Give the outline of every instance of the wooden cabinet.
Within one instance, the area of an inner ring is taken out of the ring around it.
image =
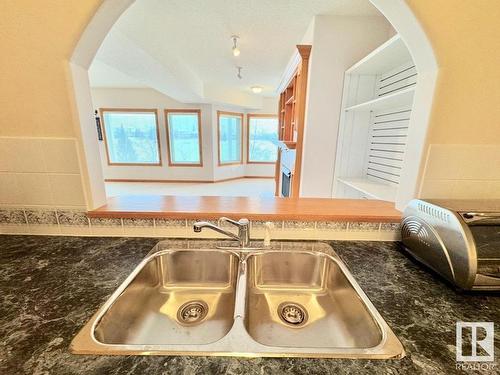
[[[300,175],[302,159],[302,152],[307,85],[309,58],[312,46],[310,45],[297,45],[297,62],[292,74],[284,80],[286,83],[280,94],[279,106],[278,110],[279,116],[279,139],[281,143],[280,156],[282,151],[292,150],[296,150],[295,157],[295,166],[292,172],[290,197],[298,197],[300,189]],[[276,195],[279,196],[281,191],[281,158],[278,157],[275,176],[276,182]]]
[[[280,127],[279,139],[282,141],[286,141],[293,142],[295,127],[295,123],[294,114],[296,102],[295,97],[297,86],[297,74],[295,74],[287,87],[280,95],[279,105],[280,113],[279,121]]]

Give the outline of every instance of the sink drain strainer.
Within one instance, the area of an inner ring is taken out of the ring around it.
[[[307,319],[307,313],[304,307],[296,303],[286,302],[282,302],[278,307],[278,314],[282,321],[288,325],[296,327],[301,326],[306,323]]]
[[[190,325],[198,323],[202,321],[206,316],[208,312],[208,306],[205,302],[201,301],[191,301],[182,305],[179,309],[177,314],[177,318],[180,323]]]

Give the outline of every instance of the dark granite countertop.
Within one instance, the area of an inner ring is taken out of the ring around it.
[[[500,294],[474,295],[455,291],[436,277],[425,271],[399,252],[397,243],[383,242],[331,242],[332,246],[345,262],[360,285],[405,347],[408,356],[400,360],[356,360],[277,358],[260,358],[254,359],[215,357],[113,356],[91,356],[73,355],[67,350],[70,342],[77,332],[159,240],[148,238],[109,238],[30,236],[4,236],[0,237],[0,374],[231,374],[407,374],[445,374],[458,373],[455,367],[455,325],[457,321],[493,321],[498,325],[500,321]],[[500,336],[496,326],[496,371],[500,374]],[[481,373],[468,370],[462,373]]]

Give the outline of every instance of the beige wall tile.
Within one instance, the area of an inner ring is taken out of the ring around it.
[[[0,224],[0,233],[3,234],[30,234],[30,232],[29,228],[27,224],[21,225],[12,225]]]
[[[436,199],[443,198],[450,198],[452,191],[456,181],[454,180],[423,180],[423,186],[420,195],[421,198],[432,198]]]
[[[84,227],[74,226],[60,226],[60,231],[62,235],[81,236],[87,236],[91,235],[91,231],[89,226]]]
[[[49,181],[48,175],[42,174],[36,174],[27,173],[23,174],[17,174],[16,176],[20,193],[20,200],[23,205],[49,205],[53,204],[52,196]]]
[[[121,226],[117,227],[111,226],[91,226],[91,234],[95,236],[123,236],[124,234],[123,227]]]
[[[9,165],[11,156],[10,154],[10,150],[8,144],[8,139],[4,137],[0,137],[0,172],[5,172],[9,171]]]
[[[170,237],[182,238],[188,236],[188,232],[190,233],[193,231],[188,231],[186,227],[173,227],[156,226],[154,231],[155,235],[155,236]]]
[[[35,224],[33,225],[29,224],[29,233],[31,234],[52,235],[60,235],[61,233],[60,227],[57,225],[39,225]]]
[[[426,163],[425,174],[425,180],[430,179],[456,179],[460,174],[462,158],[460,153],[461,145],[454,145],[432,144],[430,147]]]
[[[490,181],[488,184],[488,198],[495,199],[500,199],[500,179],[498,180]]]
[[[0,204],[22,204],[21,196],[16,175],[8,173],[0,173]]]
[[[460,145],[459,151],[460,153],[460,165],[461,169],[458,178],[472,180],[483,180],[500,179],[500,146],[494,145]]]
[[[210,230],[204,230],[201,232],[197,233],[192,230],[187,230],[186,235],[186,237],[190,238],[201,239],[205,238],[212,239],[224,239],[228,238],[228,237],[220,233]]]
[[[49,175],[50,186],[52,191],[53,199],[55,205],[72,205],[76,206],[81,205],[85,205],[85,200],[80,175]]]
[[[65,173],[80,174],[80,169],[78,159],[77,148],[75,140],[71,139],[48,139],[50,138],[41,140],[44,161],[46,166],[47,172],[58,173]]]
[[[381,236],[380,237],[380,232],[376,231],[352,231],[354,232],[347,231],[349,232],[341,233],[342,237],[338,239],[345,240],[357,240],[364,241],[362,240],[369,241],[376,241],[380,240]]]
[[[423,198],[444,198],[467,199],[482,198],[486,199],[495,198],[500,198],[500,188],[496,181],[500,181],[500,145],[466,145],[462,144],[444,145],[439,144],[431,146],[427,161],[427,165],[420,195]]]
[[[312,229],[309,229],[289,230],[286,229],[282,231],[273,232],[271,236],[271,239],[281,239],[285,240],[290,239],[315,239],[317,236],[316,230]]]
[[[487,181],[479,180],[463,180],[455,182],[452,192],[449,197],[456,199],[469,199],[473,198],[478,199],[483,199],[490,198],[486,195],[488,195],[489,184]]]
[[[46,170],[42,153],[41,141],[37,138],[13,138],[5,137],[0,139],[0,146],[1,150],[0,155],[0,169],[3,170],[13,172],[45,172]]]
[[[401,239],[401,233],[398,231],[389,231],[387,232],[380,232],[378,238],[378,240],[385,241],[400,241]]]
[[[157,234],[154,227],[138,227],[124,226],[123,228],[124,234],[125,236],[144,237],[153,237]]]
[[[347,235],[347,232],[343,232],[326,230],[321,230],[317,232],[317,235],[315,239],[320,240],[345,240]]]

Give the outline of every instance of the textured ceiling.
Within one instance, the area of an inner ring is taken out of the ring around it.
[[[131,77],[114,68],[99,60],[94,60],[89,70],[89,74],[90,84],[93,87],[105,87],[128,88],[138,88],[145,87],[146,85],[136,81]]]
[[[336,15],[381,16],[368,0],[137,0],[118,21],[113,29],[137,45],[155,60],[166,66],[171,66],[173,61],[182,65],[204,84],[230,88],[249,92],[250,86],[259,85],[264,87],[263,95],[272,95],[294,50],[294,45],[300,42],[314,15]],[[229,37],[234,34],[240,35],[239,46],[242,54],[238,57],[233,57],[231,52],[232,42]],[[91,80],[95,86],[111,86],[111,78],[104,84],[100,84],[99,71],[98,66]],[[243,66],[241,81],[236,76],[236,66]],[[119,70],[120,58],[116,58],[115,68]],[[127,85],[122,76],[119,83],[122,87]],[[103,54],[106,47],[106,42],[98,54]],[[131,82],[137,84],[137,78]]]

